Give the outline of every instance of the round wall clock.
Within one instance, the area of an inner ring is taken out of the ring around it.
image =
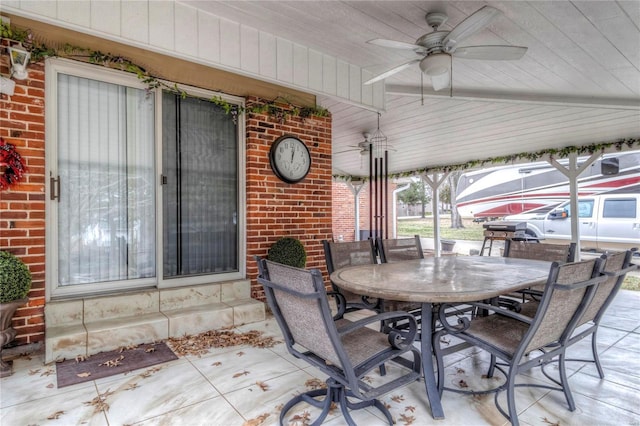
[[[311,155],[305,143],[295,136],[286,135],[279,138],[272,144],[269,156],[272,169],[276,175],[285,182],[290,183],[296,183],[305,178],[309,171],[311,166]]]

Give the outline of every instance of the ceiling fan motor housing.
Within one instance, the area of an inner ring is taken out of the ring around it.
[[[416,53],[419,53],[428,55],[436,53],[441,53],[444,51],[444,47],[443,40],[448,33],[447,31],[437,31],[430,33],[426,34],[417,39],[415,43],[416,45],[424,47],[424,50]]]

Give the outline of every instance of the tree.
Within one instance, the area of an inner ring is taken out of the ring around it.
[[[421,217],[424,218],[425,214],[426,204],[430,202],[431,198],[429,192],[422,179],[411,182],[409,188],[403,191],[398,194],[398,199],[408,205],[414,205],[421,204]]]
[[[448,180],[449,196],[449,200],[451,207],[451,228],[456,229],[464,228],[461,217],[458,211],[457,206],[455,194],[457,193],[457,184],[460,177],[462,173],[461,171],[454,171],[449,174]]]

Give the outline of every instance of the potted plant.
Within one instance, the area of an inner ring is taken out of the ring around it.
[[[268,252],[267,258],[272,261],[294,267],[303,268],[306,266],[306,252],[302,243],[297,239],[290,237],[283,237],[274,243],[271,247]]]
[[[16,331],[11,326],[13,316],[15,312],[20,306],[25,305],[28,301],[27,295],[31,287],[32,278],[28,267],[17,256],[5,251],[0,251],[0,377],[10,376],[12,373],[11,363],[5,362],[1,360],[2,348],[16,337]]]

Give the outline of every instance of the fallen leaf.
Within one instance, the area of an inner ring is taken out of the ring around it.
[[[154,374],[162,369],[162,367],[154,367],[148,369],[144,372],[139,375],[139,376],[143,378],[147,378]]]
[[[295,415],[289,419],[289,423],[293,426],[305,426],[309,425],[311,413],[307,411],[304,411],[301,415],[297,414],[298,415]]]
[[[402,395],[395,395],[391,397],[391,401],[392,400],[397,403],[404,401],[404,396]]]
[[[241,351],[236,354],[236,355],[240,357],[241,356],[245,355],[246,354],[242,351]]]
[[[124,355],[121,355],[121,356],[112,360],[108,360],[102,363],[98,364],[100,366],[115,367],[121,365],[121,362],[119,362],[125,358]]]
[[[47,376],[49,376],[55,374],[55,373],[54,369],[48,369],[41,373],[40,377]]]
[[[243,426],[259,426],[263,424],[266,419],[270,416],[270,413],[264,413],[253,419],[248,420],[243,423]]]
[[[549,420],[545,417],[541,420],[543,420],[543,422],[552,426],[558,426],[561,424],[558,422],[553,422]]]
[[[138,384],[136,383],[131,383],[123,390],[133,390],[139,388]]]
[[[54,384],[52,383],[49,384],[45,387],[48,388],[50,388],[48,389],[54,388]]]
[[[400,414],[400,420],[404,422],[405,425],[411,425],[415,421],[415,417],[411,416],[408,416],[404,414]]]
[[[82,355],[77,355],[75,358],[76,363],[82,362],[86,361],[86,357]]]
[[[155,350],[155,347],[150,347],[146,349],[145,348],[145,353],[151,353],[155,352],[156,348]]]
[[[281,342],[272,337],[262,337],[264,332],[253,330],[243,333],[238,333],[228,328],[220,330],[212,330],[195,335],[188,335],[181,338],[169,338],[167,341],[173,351],[179,356],[191,355],[200,356],[208,352],[209,348],[214,348],[227,347],[241,345],[248,345],[261,348],[270,348]]]
[[[327,385],[326,384],[325,382],[320,380],[316,378],[306,380],[305,385],[306,387],[313,390],[316,389],[325,389]]]
[[[221,364],[223,363],[218,361],[211,364],[213,366],[218,366],[223,365]]]
[[[84,373],[79,373],[75,375],[78,377],[79,377],[83,378],[91,376],[91,373],[89,372],[82,372]]]
[[[465,370],[461,368],[457,367],[456,368],[456,373],[459,374],[464,374],[465,372]]]
[[[415,412],[416,408],[413,406],[407,406],[406,408],[405,406],[405,411],[414,412]]]
[[[40,369],[32,370],[30,369],[28,373],[29,376],[34,375],[40,372]]]
[[[108,411],[110,407],[106,402],[106,400],[109,396],[113,394],[108,388],[104,393],[100,394],[88,402],[85,402],[85,406],[86,405],[94,406],[94,413],[98,413],[101,411]]]
[[[459,380],[458,383],[457,383],[460,388],[468,388],[468,384],[463,380]]]
[[[257,385],[259,386],[261,390],[267,392],[265,391],[269,390],[269,385],[261,381],[257,381],[256,384]]]
[[[59,410],[52,414],[47,417],[48,420],[56,420],[60,418],[65,412],[61,410]]]
[[[241,376],[250,374],[249,372],[245,370],[245,371],[238,373],[235,374],[231,377],[236,378],[241,377]]]

